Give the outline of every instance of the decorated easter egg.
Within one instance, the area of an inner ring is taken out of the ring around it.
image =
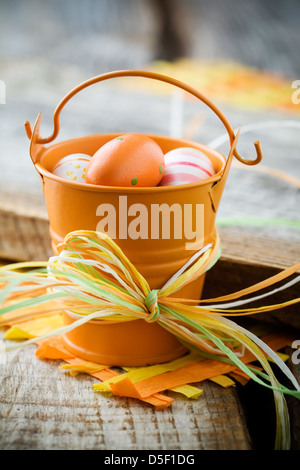
[[[52,173],[57,176],[76,182],[85,183],[85,176],[87,167],[92,157],[88,155],[84,154],[76,153],[78,154],[71,154],[62,158],[55,166],[52,170]]]
[[[158,144],[152,139],[147,136],[140,134],[125,134],[117,137],[104,144],[93,156],[86,170],[86,182],[97,185],[131,187],[152,187],[158,185],[163,175],[164,169],[164,153]]]
[[[163,177],[160,183],[160,186],[167,186],[184,184],[197,182],[206,178],[212,177],[215,173],[213,166],[209,158],[201,151],[197,149],[186,147],[174,149],[165,154],[165,169]]]

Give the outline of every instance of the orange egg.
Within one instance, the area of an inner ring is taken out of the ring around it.
[[[152,187],[158,185],[164,173],[164,155],[162,150],[158,144],[152,139],[142,134],[125,134],[117,137],[103,145],[100,149],[96,151],[86,169],[86,182],[92,184],[110,186],[133,187]]]

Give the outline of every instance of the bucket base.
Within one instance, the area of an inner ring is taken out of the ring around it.
[[[156,323],[147,323],[143,319],[119,323],[92,321],[87,323],[70,331],[63,336],[63,341],[66,349],[76,356],[85,360],[110,366],[144,366],[162,363],[178,358],[185,354],[187,350],[172,334]],[[71,313],[63,312],[64,324],[71,324],[75,319]]]

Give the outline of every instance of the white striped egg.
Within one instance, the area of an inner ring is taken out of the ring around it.
[[[81,183],[85,183],[85,176],[86,168],[92,157],[88,155],[84,154],[77,153],[75,154],[71,154],[62,158],[54,167],[52,170],[52,173],[57,176],[72,181]]]
[[[181,148],[177,148],[170,151],[165,154],[165,168],[164,175],[160,183],[160,186],[167,186],[184,184],[197,182],[215,175],[215,171],[211,161],[203,152],[197,149],[188,147],[183,147]]]

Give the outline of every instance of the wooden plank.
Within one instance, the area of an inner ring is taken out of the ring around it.
[[[52,254],[50,245],[49,224],[46,210],[36,210],[32,207],[27,210],[27,207],[9,208],[0,206],[0,258],[16,260],[45,260]],[[285,250],[282,250],[282,241],[267,235],[262,235],[255,233],[247,228],[233,227],[220,227],[219,230],[222,246],[222,260],[230,262],[243,263],[256,267],[270,267],[280,269],[284,269],[299,262],[299,245],[298,241],[290,241],[285,246]]]
[[[73,377],[58,369],[59,361],[41,361],[35,358],[33,346],[18,352],[8,353],[0,368],[1,380],[1,432],[0,449],[5,450],[87,450],[91,449],[104,450],[147,450],[244,450],[251,449],[251,441],[241,405],[235,388],[225,389],[209,381],[197,385],[205,390],[198,400],[190,400],[182,398],[177,395],[171,407],[162,411],[156,411],[151,407],[131,399],[125,399],[99,394],[92,390],[92,385],[97,379],[82,375]]]
[[[206,277],[203,294],[203,298],[212,298],[236,292],[245,288],[253,285],[277,274],[280,270],[269,265],[261,266],[260,267],[256,264],[249,264],[245,262],[235,262],[235,261],[221,258],[211,271],[208,272]],[[286,327],[300,329],[299,308],[298,304],[281,309],[257,314],[253,317],[256,321],[265,322]],[[299,297],[299,287],[296,283],[295,285],[283,291],[249,305],[254,306],[262,306],[275,304],[294,299]],[[236,316],[235,320],[241,321]],[[280,286],[280,283],[272,288]]]
[[[40,261],[47,260],[52,254],[51,247],[51,243],[49,231],[49,223],[47,217],[37,217],[26,213],[2,209],[0,207],[0,258],[15,261],[35,260]]]

